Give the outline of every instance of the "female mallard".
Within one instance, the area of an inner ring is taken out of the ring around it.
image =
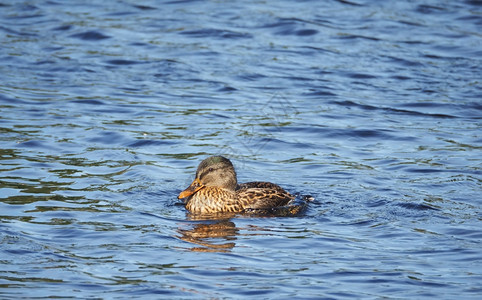
[[[238,185],[235,171],[231,161],[224,157],[220,156],[211,156],[202,161],[198,167],[196,173],[196,177],[189,187],[180,193],[178,197],[180,199],[185,198],[186,208],[192,213],[198,214],[231,212],[234,213],[240,213],[259,210],[266,210],[287,205],[292,201],[295,197],[276,184],[265,182],[250,182]]]

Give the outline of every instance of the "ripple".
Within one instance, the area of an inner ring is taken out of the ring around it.
[[[226,30],[215,29],[209,28],[204,28],[206,29],[194,30],[189,30],[180,32],[180,34],[196,38],[207,38],[211,37],[213,38],[234,39],[241,39],[252,38],[251,34],[232,31]]]
[[[148,147],[152,146],[169,145],[177,144],[178,143],[173,141],[159,140],[154,140],[143,139],[133,142],[129,143],[125,146],[132,147]]]
[[[331,103],[339,105],[351,107],[355,107],[359,108],[363,110],[375,110],[391,112],[399,114],[406,114],[412,116],[421,116],[437,118],[457,118],[457,116],[447,114],[439,113],[433,113],[423,112],[412,110],[388,107],[378,107],[370,105],[356,103],[352,101],[332,101]],[[416,104],[417,107],[429,106],[434,108],[437,107],[437,104],[432,102],[425,104]],[[400,107],[410,107],[410,104],[405,104]]]
[[[120,59],[113,59],[115,60],[111,60],[105,61],[109,64],[116,65],[131,65],[143,63],[139,61],[126,60]]]
[[[77,100],[73,100],[71,101],[72,103],[85,104],[96,106],[104,105],[106,104],[102,101],[97,99],[81,99]]]
[[[102,34],[101,32],[95,31],[87,31],[85,32],[79,33],[71,35],[71,37],[87,41],[98,41],[111,38],[110,36]]]
[[[436,208],[428,205],[427,204],[411,203],[400,203],[399,206],[407,209],[420,211],[429,210],[440,210]]]
[[[117,132],[111,131],[102,131],[97,134],[97,136],[92,137],[88,138],[89,143],[90,142],[106,144],[111,144],[115,145],[119,144],[119,142],[125,139],[125,136]]]

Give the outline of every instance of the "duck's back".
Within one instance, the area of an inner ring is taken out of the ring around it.
[[[244,208],[245,209],[267,209],[286,205],[295,198],[294,196],[284,190],[284,189],[277,185],[269,182],[249,182],[247,183],[239,184],[236,190],[237,199]]]

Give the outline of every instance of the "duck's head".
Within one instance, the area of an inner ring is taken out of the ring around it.
[[[221,156],[211,156],[202,161],[198,166],[195,179],[188,188],[181,192],[178,197],[180,199],[192,196],[194,194],[205,187],[216,187],[234,191],[237,185],[236,173],[230,160]]]

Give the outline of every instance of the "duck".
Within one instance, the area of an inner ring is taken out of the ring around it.
[[[270,182],[257,181],[238,184],[236,172],[231,161],[223,156],[210,156],[202,161],[199,165],[197,169],[194,181],[184,190],[179,194],[178,199],[184,199],[185,207],[190,213],[197,214],[240,213],[246,213],[263,210],[268,210],[288,206],[296,197],[288,192],[278,185]]]

